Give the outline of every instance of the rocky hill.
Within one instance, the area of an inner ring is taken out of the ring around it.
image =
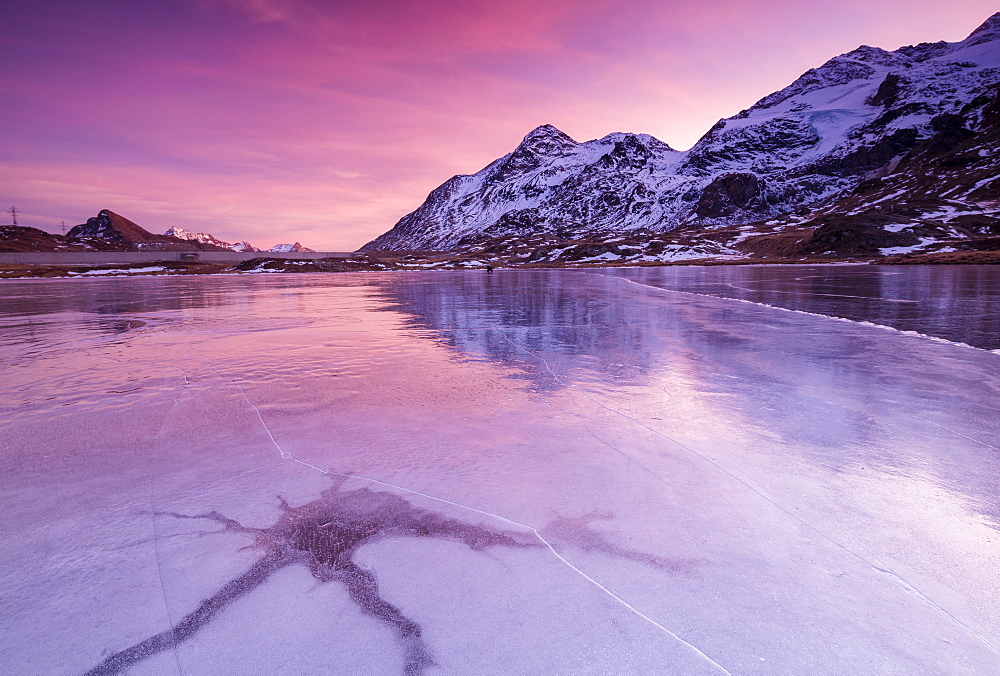
[[[179,239],[171,236],[153,234],[130,220],[106,209],[100,211],[96,217],[89,218],[86,223],[75,226],[65,235],[66,242],[84,244],[96,250],[147,250],[151,251],[220,250],[225,248],[213,244]]]
[[[482,250],[486,246],[541,238],[549,247],[536,260],[560,260],[549,255],[565,242],[604,243],[620,237],[639,252],[630,256],[656,262],[699,253],[708,256],[819,256],[905,253],[945,247],[954,240],[971,241],[994,238],[1000,213],[1000,152],[997,139],[997,94],[1000,83],[1000,12],[959,43],[923,43],[891,51],[865,46],[834,58],[729,119],[720,120],[689,151],[677,151],[649,135],[617,133],[580,144],[548,124],[537,128],[512,152],[472,175],[455,176],[430,193],[426,202],[362,250]],[[629,257],[606,251],[590,254],[614,261]]]
[[[73,250],[85,250],[89,247],[79,245],[73,246],[67,245],[64,237],[52,234],[36,228],[25,226],[5,225],[0,227],[0,252],[21,252],[44,251]]]

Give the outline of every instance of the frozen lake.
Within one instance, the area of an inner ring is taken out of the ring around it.
[[[0,302],[4,391],[0,449],[0,672],[14,674],[244,675],[259,674],[990,674],[1000,671],[1000,353],[1000,268],[754,267],[190,277],[4,282]]]

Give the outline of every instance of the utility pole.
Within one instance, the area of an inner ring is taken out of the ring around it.
[[[66,231],[65,220],[61,221],[61,227],[62,235],[64,236],[66,235]]]
[[[17,211],[16,207],[12,205],[10,209],[10,212],[12,216],[12,224],[16,226],[17,224],[16,215],[17,217]]]

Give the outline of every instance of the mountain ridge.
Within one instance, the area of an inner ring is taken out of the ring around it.
[[[275,253],[315,252],[298,242],[291,244],[277,244],[264,252],[245,241],[234,243],[224,242],[205,232],[197,233],[175,226],[170,228],[162,235],[155,234],[143,228],[134,222],[108,209],[103,209],[84,223],[74,226],[64,235],[56,235],[32,227],[12,225],[0,226],[0,252],[60,251],[223,251]]]
[[[164,232],[164,236],[175,237],[182,240],[193,241],[197,241],[205,244],[209,244],[223,248],[241,252],[255,252],[261,250],[244,241],[231,243],[220,240],[209,233],[203,232],[196,233],[177,226],[173,226]]]
[[[183,251],[188,250],[224,250],[224,247],[195,240],[189,241],[166,235],[157,235],[146,230],[137,224],[122,216],[107,209],[101,209],[97,216],[89,218],[86,223],[74,226],[66,234],[65,241],[86,244],[98,249]]]
[[[996,13],[960,42],[920,43],[891,51],[864,45],[808,70],[782,90],[766,95],[749,108],[716,123],[688,151],[678,151],[650,135],[619,133],[580,143],[549,124],[534,128],[513,151],[473,174],[455,176],[431,192],[426,201],[388,231],[361,247],[361,251],[454,250],[493,238],[543,236],[565,239],[602,238],[644,231],[663,234],[683,227],[714,228],[814,212],[847,196],[861,184],[890,174],[907,154],[939,133],[937,126],[957,123],[946,116],[960,116],[961,127],[975,133],[992,89],[1000,84],[1000,15]]]

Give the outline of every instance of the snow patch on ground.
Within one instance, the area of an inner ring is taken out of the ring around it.
[[[880,248],[879,251],[882,255],[896,255],[912,253],[927,246],[928,245],[937,241],[935,238],[920,238],[920,243],[918,244],[906,247],[892,247]]]
[[[911,223],[890,223],[882,226],[882,229],[888,232],[897,233],[909,228],[915,224]]]
[[[160,266],[152,266],[141,268],[117,269],[89,270],[83,272],[69,271],[67,274],[74,276],[86,276],[117,275],[146,274],[150,273],[165,271],[167,268]]]

